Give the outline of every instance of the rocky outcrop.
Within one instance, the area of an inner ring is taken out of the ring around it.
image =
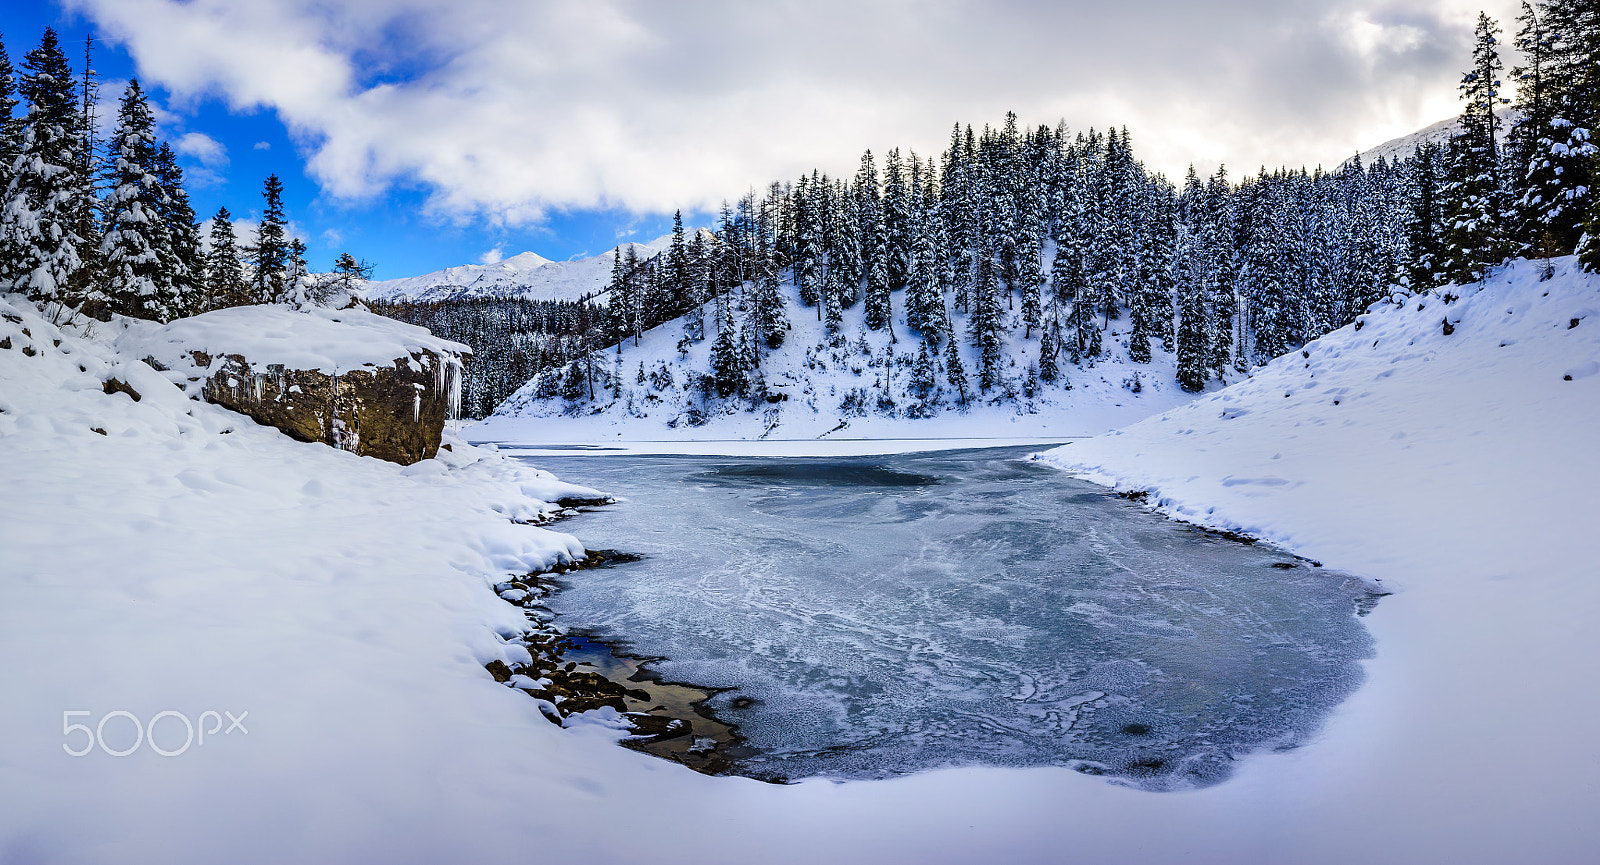
[[[466,346],[433,337],[428,331],[358,309],[334,310],[258,306],[220,310],[158,326],[133,325],[118,342],[119,349],[143,358],[196,398],[236,411],[301,441],[316,442],[405,465],[435,456],[446,421],[458,413],[463,359],[471,351]]]
[[[451,415],[451,394],[459,393],[460,362],[425,351],[395,359],[391,365],[367,367],[331,374],[316,370],[289,369],[279,364],[268,365],[263,373],[254,371],[248,358],[238,354],[215,359],[195,351],[196,366],[210,370],[200,390],[204,399],[245,415],[301,441],[321,442],[344,450],[407,465],[436,455],[445,423]]]

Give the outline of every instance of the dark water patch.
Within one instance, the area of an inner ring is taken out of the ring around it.
[[[938,477],[893,470],[883,466],[852,461],[822,461],[799,459],[779,459],[774,461],[749,464],[719,465],[694,477],[712,483],[728,483],[825,487],[922,487],[940,484]]]

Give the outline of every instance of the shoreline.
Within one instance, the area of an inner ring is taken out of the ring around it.
[[[526,649],[528,660],[512,665],[496,660],[484,665],[497,682],[522,691],[539,702],[540,714],[564,728],[575,715],[596,710],[611,710],[600,721],[632,733],[618,743],[625,747],[675,762],[706,775],[743,775],[733,770],[747,749],[735,725],[721,721],[704,708],[705,701],[725,690],[663,680],[646,666],[656,658],[631,655],[584,629],[569,630],[555,623],[557,616],[543,601],[566,586],[556,577],[580,570],[611,567],[639,560],[637,556],[610,550],[587,550],[583,559],[494,585],[496,595],[522,610],[530,626],[512,642]]]

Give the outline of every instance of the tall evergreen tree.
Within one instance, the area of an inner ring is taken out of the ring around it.
[[[39,46],[25,55],[20,90],[30,106],[22,122],[18,157],[13,163],[0,218],[0,286],[24,293],[32,300],[56,300],[72,306],[93,298],[73,297],[70,291],[81,264],[81,239],[73,229],[80,211],[83,189],[77,181],[81,139],[77,127],[77,102],[72,74],[53,29],[46,29]]]
[[[1452,138],[1443,195],[1446,203],[1446,247],[1445,276],[1449,281],[1466,282],[1479,280],[1489,267],[1502,262],[1507,256],[1507,240],[1504,222],[1507,209],[1506,191],[1502,182],[1498,133],[1500,122],[1494,110],[1505,101],[1500,97],[1498,27],[1486,14],[1480,13],[1474,34],[1473,67],[1463,76],[1459,89],[1466,104],[1460,119],[1461,132]]]
[[[6,192],[13,174],[13,165],[21,150],[21,119],[15,116],[20,101],[18,97],[16,75],[2,40],[0,40],[0,207],[6,200]]]
[[[206,276],[205,308],[215,309],[247,305],[254,301],[246,284],[238,252],[231,214],[222,206],[211,221],[210,244],[205,272]]]
[[[106,204],[106,226],[99,252],[105,267],[106,292],[115,311],[132,317],[168,321],[183,314],[172,279],[174,274],[170,235],[164,216],[163,191],[155,170],[156,153],[153,115],[137,78],[128,84],[119,108],[117,127],[109,146],[114,159]]]
[[[74,167],[74,182],[76,186],[77,209],[74,224],[74,232],[80,240],[79,251],[81,265],[73,280],[69,293],[75,297],[87,298],[92,294],[97,295],[105,274],[99,251],[101,246],[101,206],[98,175],[102,168],[97,140],[99,92],[98,79],[92,63],[94,35],[87,35],[84,44],[83,67],[80,78],[78,111],[75,123],[78,159]]]
[[[263,184],[264,204],[254,243],[247,248],[247,254],[253,269],[252,285],[257,303],[275,303],[287,301],[290,288],[290,248],[286,230],[287,222],[282,202],[283,184],[276,174],[270,174]]]
[[[1411,191],[1407,224],[1407,259],[1405,268],[1409,287],[1415,293],[1443,284],[1444,255],[1440,165],[1440,148],[1436,143],[1426,142],[1419,146],[1407,164],[1410,177]]]
[[[170,254],[165,262],[168,269],[165,282],[172,287],[178,315],[191,315],[204,309],[205,259],[199,226],[185,186],[183,173],[170,146],[164,141],[155,152],[154,173],[161,192],[158,211],[167,229]]]
[[[978,357],[978,382],[981,390],[987,392],[999,385],[1001,381],[1002,337],[1002,314],[999,304],[997,277],[992,254],[982,250],[978,257],[977,273],[973,290],[973,310],[969,323],[972,344]]]

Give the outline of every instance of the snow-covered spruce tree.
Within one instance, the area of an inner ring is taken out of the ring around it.
[[[1177,360],[1177,381],[1184,390],[1195,393],[1203,390],[1207,379],[1207,318],[1205,281],[1207,268],[1202,239],[1194,234],[1191,226],[1183,225],[1179,230],[1176,282],[1177,298],[1176,348]],[[1192,171],[1186,188],[1198,187],[1198,181]]]
[[[1294,302],[1293,270],[1285,248],[1285,239],[1290,232],[1288,224],[1295,218],[1284,178],[1262,178],[1259,182],[1260,196],[1257,214],[1259,220],[1245,256],[1244,272],[1250,281],[1252,297],[1252,359],[1257,363],[1263,363],[1290,350],[1300,332],[1298,304]]]
[[[1002,355],[1002,314],[999,304],[997,278],[992,254],[981,249],[978,256],[977,274],[973,289],[973,311],[969,321],[970,336],[974,350],[978,356],[978,383],[980,390],[986,393],[1000,384]]]
[[[168,321],[184,314],[173,282],[172,239],[162,212],[163,189],[155,171],[156,152],[153,115],[137,78],[129,82],[120,105],[117,126],[110,143],[110,192],[105,202],[106,222],[100,252],[105,268],[105,291],[115,312],[132,317]]]
[[[725,397],[744,391],[745,381],[743,357],[735,338],[731,321],[725,319],[711,348],[709,357],[711,368],[711,374],[715,389],[719,396]]]
[[[967,402],[966,389],[968,385],[959,350],[959,340],[952,337],[946,340],[946,349],[945,368],[947,380],[956,390],[960,405],[965,406]],[[949,328],[948,318],[945,327]]]
[[[668,288],[667,295],[669,299],[668,309],[662,320],[670,318],[689,306],[691,275],[691,266],[681,209],[674,212],[672,238],[666,255],[666,274],[665,278]]]
[[[253,269],[252,284],[255,303],[277,303],[285,301],[290,288],[289,275],[290,251],[286,228],[287,224],[282,202],[283,184],[276,174],[272,174],[264,181],[263,192],[264,204],[254,243],[245,250]]]
[[[1600,122],[1600,8],[1583,0],[1550,0],[1524,10],[1518,41],[1527,65],[1514,71],[1519,74],[1519,108],[1550,118],[1542,125],[1530,124],[1518,153],[1524,174],[1518,206],[1519,241],[1524,254],[1552,256],[1574,250],[1585,235],[1585,221],[1600,216],[1600,196],[1592,192],[1600,172],[1600,153],[1596,152],[1595,134]],[[1586,231],[1590,241],[1579,256],[1594,256],[1596,268],[1600,266],[1600,250],[1593,250],[1594,229]],[[1532,88],[1531,76],[1540,84]]]
[[[886,158],[884,178],[885,183],[882,204],[882,228],[883,262],[889,291],[903,290],[909,281],[911,251],[911,193],[908,187],[905,168],[899,150],[895,148],[890,150]],[[914,165],[917,160],[913,152],[910,159]]]
[[[751,346],[753,359],[759,362],[761,348],[776,349],[782,345],[790,328],[782,295],[779,291],[778,269],[775,263],[769,263],[753,282],[747,298],[747,326],[752,336]]]
[[[798,291],[802,304],[817,307],[818,320],[821,320],[822,306],[820,295],[821,270],[823,265],[823,254],[820,228],[815,211],[816,200],[811,179],[803,174],[793,193],[793,202],[795,241],[795,252],[791,266],[793,282]]]
[[[164,141],[155,152],[155,174],[162,193],[159,212],[170,236],[170,255],[165,263],[171,269],[165,280],[172,286],[179,315],[191,315],[204,310],[205,257],[198,224],[184,184],[183,172],[170,145]]]
[[[884,221],[880,220],[877,224],[871,251],[865,290],[864,320],[867,327],[876,330],[891,326],[892,311],[887,249],[889,231]]]
[[[210,235],[210,249],[207,256],[204,306],[207,310],[249,305],[254,299],[245,281],[231,215],[225,207],[221,207],[212,219]]]
[[[17,94],[17,79],[2,39],[0,39],[0,205],[4,204],[4,195],[12,177],[13,165],[20,151],[21,143],[21,119],[15,116],[17,107],[21,104]]]
[[[95,42],[93,35],[87,35],[84,43],[83,68],[79,79],[78,104],[75,132],[79,140],[76,147],[78,158],[74,168],[74,180],[78,205],[72,229],[79,239],[80,268],[74,276],[67,293],[73,297],[99,300],[104,282],[104,269],[100,254],[102,238],[102,203],[100,199],[100,175],[103,171],[97,134],[99,125],[99,86],[92,59]],[[89,310],[94,313],[96,304],[89,304]]]
[[[1045,322],[1041,327],[1039,370],[1040,378],[1047,383],[1053,383],[1060,377],[1060,368],[1058,360],[1058,347],[1054,322]]]
[[[1231,365],[1238,311],[1238,298],[1235,290],[1234,241],[1232,194],[1223,168],[1219,167],[1218,172],[1208,181],[1200,234],[1203,241],[1205,301],[1206,309],[1206,365],[1222,379]]]
[[[1421,292],[1442,284],[1444,246],[1443,239],[1440,162],[1441,154],[1439,146],[1432,142],[1423,142],[1407,163],[1411,189],[1406,226],[1406,249],[1405,274],[1410,291]]]
[[[925,407],[936,394],[937,380],[934,357],[926,340],[919,344],[918,354],[912,368],[908,391]]]
[[[71,72],[54,30],[47,28],[39,46],[25,55],[19,91],[29,104],[20,129],[18,148],[0,212],[0,288],[24,293],[34,301],[51,300],[74,306],[92,299],[69,296],[69,288],[81,265],[80,238],[72,229],[82,206],[79,197],[84,192],[74,171],[82,156],[77,152],[82,140],[77,129],[77,104]]]
[[[839,345],[842,340],[843,313],[841,301],[847,291],[840,277],[840,269],[829,268],[824,275],[821,291],[823,305],[824,329],[829,345]]]
[[[1498,27],[1487,15],[1481,12],[1474,32],[1473,65],[1463,77],[1459,89],[1466,104],[1460,119],[1461,132],[1451,139],[1443,194],[1446,216],[1444,275],[1448,281],[1463,283],[1482,279],[1488,268],[1505,260],[1508,246],[1504,222],[1508,201],[1502,181],[1498,138],[1499,120],[1494,110],[1505,101],[1500,97]]]

